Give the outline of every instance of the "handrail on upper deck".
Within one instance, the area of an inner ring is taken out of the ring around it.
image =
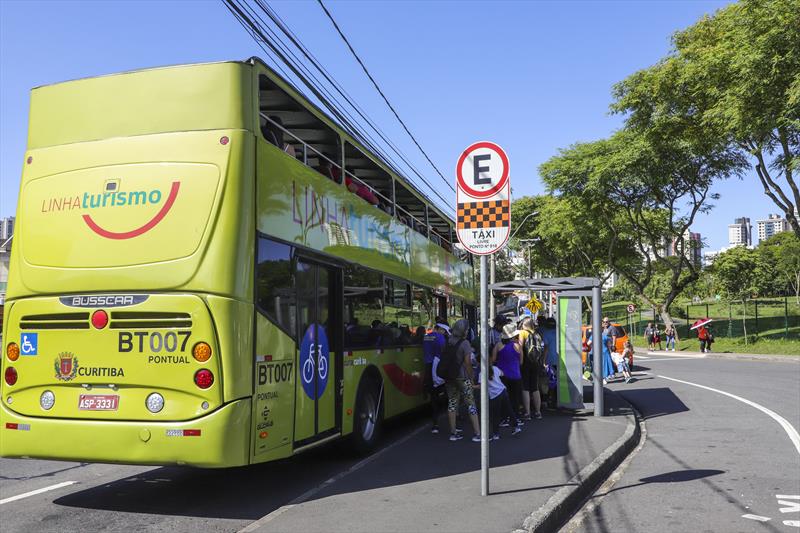
[[[260,116],[267,121],[298,142],[302,147],[302,162],[308,167],[308,151],[309,149],[319,157],[323,158],[336,168],[343,172],[343,177],[348,176],[354,180],[359,184],[365,187],[378,197],[384,200],[392,209],[392,213],[395,218],[400,219],[397,215],[397,210],[401,211],[422,227],[427,228],[427,235],[420,232],[412,225],[406,223],[407,226],[433,241],[431,237],[432,234],[438,237],[440,241],[448,244],[448,248],[443,247],[453,253],[455,249],[451,239],[444,236],[429,224],[427,224],[411,214],[410,212],[402,207],[398,206],[394,199],[390,199],[345,168],[332,160],[311,145],[306,142],[282,125],[273,120],[265,112],[259,112]],[[342,179],[340,185],[344,184],[346,180]],[[327,177],[332,179],[332,175]]]

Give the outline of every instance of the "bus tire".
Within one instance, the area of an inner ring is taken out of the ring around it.
[[[360,455],[369,454],[375,447],[379,439],[382,422],[382,409],[381,386],[380,382],[373,378],[366,378],[360,383],[356,399],[352,439],[354,450]]]

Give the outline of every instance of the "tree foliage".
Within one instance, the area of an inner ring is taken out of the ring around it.
[[[658,126],[666,133],[675,133],[682,137],[687,133],[707,134],[711,140],[725,142],[738,156],[752,164],[767,196],[782,210],[796,235],[800,236],[800,225],[795,214],[800,202],[797,175],[800,169],[800,0],[743,0],[718,11],[713,17],[705,17],[694,25],[673,35],[673,52],[652,67],[636,73],[615,87],[616,101],[612,110],[628,114],[628,126],[650,128]]]

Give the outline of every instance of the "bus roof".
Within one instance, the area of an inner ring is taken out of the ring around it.
[[[446,214],[413,182],[351,135],[336,121],[260,58],[254,56],[248,59],[159,66],[74,79],[35,87],[31,92],[28,149],[90,141],[108,138],[192,130],[235,129],[259,130],[256,119],[248,108],[253,89],[250,69],[257,64],[263,68],[301,103],[336,130],[339,135],[374,160],[444,219],[453,222],[452,217]]]

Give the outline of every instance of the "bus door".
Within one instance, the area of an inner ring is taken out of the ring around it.
[[[296,279],[298,314],[298,342],[297,377],[295,391],[296,402],[295,417],[295,448],[336,433],[340,429],[341,403],[341,389],[340,385],[342,362],[341,269],[299,257],[296,263]]]

